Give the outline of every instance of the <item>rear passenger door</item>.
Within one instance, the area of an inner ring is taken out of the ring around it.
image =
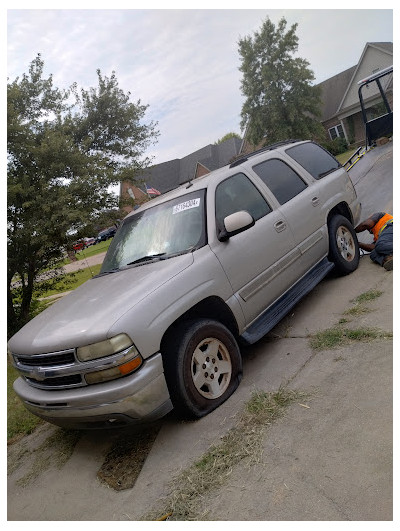
[[[294,265],[297,251],[292,234],[285,218],[279,210],[274,210],[252,181],[243,173],[238,173],[221,182],[217,187],[215,193],[215,214],[217,231],[224,230],[224,218],[232,213],[244,210],[250,213],[255,221],[255,225],[248,229],[231,237],[228,241],[221,242],[217,239],[210,241],[210,246],[219,260],[226,273],[234,292],[242,307],[247,323],[251,322],[265,309],[289,288],[296,278],[296,269]]]
[[[266,160],[252,167],[253,171],[259,176],[274,196],[280,205],[279,209],[287,221],[293,235],[294,241],[300,253],[297,263],[299,276],[303,275],[324,257],[327,251],[327,241],[325,221],[325,217],[321,208],[321,198],[319,194],[319,188],[312,179],[297,172],[290,163],[289,157],[284,159],[279,157]]]

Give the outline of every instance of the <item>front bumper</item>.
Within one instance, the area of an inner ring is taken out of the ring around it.
[[[67,390],[53,390],[49,391],[35,388],[31,386],[22,378],[18,378],[14,383],[14,390],[24,404],[33,414],[61,427],[82,429],[112,427],[135,423],[150,421],[160,418],[173,409],[164,375],[161,354],[159,353],[144,362],[141,368],[136,372],[129,376],[105,383]]]

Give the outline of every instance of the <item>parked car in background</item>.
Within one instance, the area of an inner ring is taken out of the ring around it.
[[[101,231],[100,231],[97,237],[97,242],[105,241],[111,238],[115,235],[117,229],[115,228],[117,227],[110,227]]]
[[[97,240],[93,237],[85,237],[87,238],[83,238],[84,242],[85,242],[85,246],[88,247],[97,243]]]
[[[271,146],[243,157],[226,166],[185,184],[143,205],[124,219],[106,254],[99,274],[55,303],[26,324],[8,343],[13,363],[21,375],[14,383],[14,390],[31,412],[60,426],[82,428],[122,425],[159,418],[174,408],[184,417],[195,418],[202,417],[223,403],[235,391],[242,377],[242,358],[239,344],[253,344],[271,330],[303,296],[308,293],[333,269],[339,275],[349,274],[359,266],[359,247],[354,227],[360,220],[361,206],[349,176],[340,163],[319,145],[310,141],[288,141]]]
[[[73,244],[73,249],[75,253],[79,252],[88,247],[97,243],[96,239],[92,237],[84,237]]]
[[[85,242],[83,240],[79,240],[73,244],[73,251],[76,253],[83,250],[85,247]]]

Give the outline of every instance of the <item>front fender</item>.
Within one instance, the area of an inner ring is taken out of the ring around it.
[[[193,264],[163,284],[130,310],[115,323],[110,331],[111,336],[121,333],[128,333],[143,357],[147,358],[159,350],[164,333],[173,323],[197,304],[206,298],[214,295],[225,301],[232,299],[233,293],[229,282],[219,262],[207,245],[193,253]],[[241,311],[236,304],[233,310],[236,319],[236,313]],[[237,318],[240,322],[242,318],[239,314]]]

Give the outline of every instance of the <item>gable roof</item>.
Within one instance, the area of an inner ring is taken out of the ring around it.
[[[321,121],[325,121],[336,115],[338,109],[343,98],[343,94],[346,92],[355,72],[357,67],[354,66],[334,76],[319,84],[321,88],[321,99],[323,103]]]
[[[345,101],[347,96],[353,85],[353,81],[357,78],[363,78],[364,76],[359,74],[360,69],[369,48],[371,48],[392,56],[393,56],[393,43],[387,42],[381,42],[379,43],[366,43],[365,47],[353,74],[351,79],[338,107],[337,112],[342,107]],[[358,92],[358,86],[357,89]]]
[[[162,193],[164,193],[190,180],[195,178],[198,163],[205,167],[210,171],[217,169],[231,162],[234,157],[238,155],[242,141],[240,138],[232,137],[219,144],[208,145],[180,159],[176,159],[152,166],[148,170],[138,177],[139,180],[143,180],[147,185],[155,188]]]
[[[317,86],[321,87],[322,112],[321,121],[324,122],[337,115],[351,88],[355,79],[356,79],[361,66],[368,49],[372,48],[389,55],[393,55],[393,43],[389,42],[367,42],[357,64],[338,74],[324,81]]]

